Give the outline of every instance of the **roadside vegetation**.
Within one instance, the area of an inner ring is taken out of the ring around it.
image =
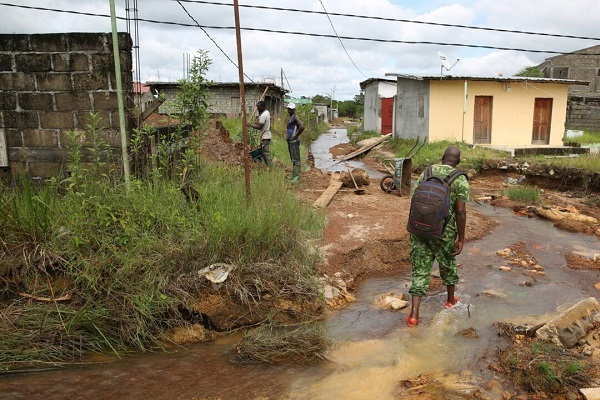
[[[256,170],[252,173],[252,197],[246,199],[242,167],[217,165],[199,157],[198,151],[209,114],[196,109],[206,104],[204,94],[197,84],[183,90],[179,99],[181,123],[200,133],[197,137],[179,128],[172,137],[160,137],[151,129],[136,131],[130,146],[134,154],[136,175],[127,186],[123,183],[107,143],[102,139],[100,119],[94,114],[86,136],[72,131],[67,176],[39,184],[23,177],[0,189],[0,371],[84,361],[87,352],[112,352],[119,355],[129,352],[162,349],[170,328],[187,325],[191,303],[215,287],[197,272],[215,263],[225,263],[233,267],[227,282],[217,292],[241,304],[257,303],[264,296],[286,296],[300,302],[319,302],[321,297],[316,266],[318,256],[310,244],[320,237],[324,224],[324,217],[299,201],[289,190],[282,169]],[[194,59],[193,74],[203,74],[209,61],[205,52]],[[156,154],[147,155],[150,142],[156,142]],[[84,151],[82,137],[88,138],[91,149]]]
[[[600,144],[600,132],[588,131],[584,131],[583,135],[576,137],[563,138],[563,142],[577,143],[584,144]]]
[[[457,168],[464,170],[474,169],[480,171],[485,162],[492,158],[501,158],[509,156],[509,152],[495,150],[487,148],[472,146],[462,142],[438,141],[439,142],[429,143],[420,148],[412,158],[413,169],[420,171],[424,169],[429,165],[440,161],[446,148],[451,145],[457,146],[461,151],[461,162]],[[386,146],[397,155],[395,157],[405,157],[415,145],[415,141],[396,138],[391,138],[386,141]],[[421,147],[420,143],[417,148]]]

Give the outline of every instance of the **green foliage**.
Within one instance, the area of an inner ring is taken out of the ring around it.
[[[338,102],[336,101],[339,117],[346,117],[355,119],[363,116],[364,110],[364,92],[361,91],[359,94],[354,96],[353,99]]]
[[[422,147],[412,158],[413,169],[419,171],[424,169],[429,165],[440,162],[446,148],[451,145],[457,146],[461,151],[461,162],[458,166],[458,169],[463,170],[474,169],[479,171],[486,161],[492,158],[497,158],[509,156],[507,152],[481,147],[472,146],[462,142],[438,141],[439,142],[429,143]],[[414,145],[416,141],[396,138],[390,138],[385,142],[387,147],[391,149],[398,157],[405,157]]]
[[[543,77],[543,75],[541,69],[536,66],[529,66],[523,68],[513,76],[528,77]]]
[[[559,157],[537,156],[530,156],[522,158],[531,164],[533,163],[547,165],[557,167],[580,169],[587,172],[596,173],[600,170],[600,154],[583,154],[576,157]]]
[[[205,125],[209,118],[208,108],[209,92],[208,88],[209,82],[205,77],[212,62],[208,55],[208,51],[198,50],[197,54],[193,59],[190,67],[188,79],[183,79],[179,81],[179,90],[175,102],[175,106],[182,125],[191,125],[194,130],[200,129]]]
[[[524,186],[514,186],[508,188],[503,191],[503,194],[507,196],[511,200],[523,203],[539,204],[541,196],[541,191],[538,187]]]
[[[559,380],[554,371],[552,365],[548,362],[543,361],[536,364],[538,369],[542,374],[544,378],[548,384],[554,384],[559,382]]]
[[[563,138],[563,142],[568,142],[586,144],[596,144],[600,143],[600,132],[588,131],[584,131],[584,134],[578,137],[574,137],[570,138],[565,137]]]

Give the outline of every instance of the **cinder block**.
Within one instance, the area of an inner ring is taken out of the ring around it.
[[[63,52],[67,50],[64,34],[59,33],[55,34],[34,34],[30,35],[30,50],[38,52]]]
[[[40,112],[40,127],[43,129],[73,129],[75,126],[74,122],[73,113],[67,112],[53,111],[55,112]]]
[[[16,108],[16,93],[14,92],[8,92],[3,91],[1,92],[0,93],[0,111],[8,111],[15,110]]]
[[[26,163],[24,162],[20,162],[11,160],[10,162],[9,160],[9,168],[10,174],[14,177],[20,177],[26,174]]]
[[[36,111],[24,111],[20,112],[14,111],[7,111],[3,113],[3,118],[4,126],[7,128],[30,129],[39,127],[39,123],[38,116]]]
[[[51,71],[51,62],[49,54],[16,54],[15,56],[16,70],[22,72],[46,72]]]
[[[23,138],[23,145],[26,147],[31,147],[52,148],[58,146],[58,131],[54,130],[45,130],[40,129],[36,130],[25,130],[22,132]]]
[[[16,161],[25,161],[30,164],[36,162],[42,162],[59,163],[66,159],[66,153],[64,149],[50,148],[30,148],[23,147],[19,148],[9,148],[9,159]]]
[[[36,78],[38,90],[43,91],[67,91],[72,89],[70,74],[66,73],[50,73],[48,74],[36,74]]]
[[[28,41],[30,36],[26,34],[0,34],[0,51],[29,51],[29,46]]]
[[[59,54],[53,54],[51,55],[52,59],[52,67],[53,71],[58,72],[66,72],[70,71],[70,55],[66,53],[61,53]]]
[[[88,55],[80,53],[74,53],[70,55],[70,70],[73,71],[89,71],[90,69],[89,64],[89,60]]]
[[[22,131],[17,129],[5,129],[7,144],[6,142],[7,147],[22,147],[23,145]]]
[[[122,32],[118,33],[119,50],[131,50],[132,48],[133,43],[131,37],[128,33]],[[111,34],[107,34],[107,42],[108,50],[112,52],[113,46],[112,36]]]
[[[91,110],[90,95],[86,92],[64,92],[60,93],[56,93],[55,95],[56,103],[57,111]]]
[[[92,71],[96,74],[112,72],[114,71],[114,60],[111,53],[107,53],[103,54],[95,54],[91,55],[91,59]]]
[[[12,55],[10,54],[0,54],[0,71],[12,71]]]
[[[75,112],[77,121],[75,127],[82,130],[89,130],[88,126],[90,123],[90,112],[84,111]],[[109,128],[111,127],[111,113],[108,111],[98,111],[94,112],[100,116],[100,120],[97,126],[102,129]]]
[[[66,35],[68,44],[68,50],[71,51],[105,51],[106,38],[107,34],[95,33],[69,33]]]
[[[19,104],[20,108],[24,110],[30,110],[49,111],[53,110],[53,103],[52,94],[48,93],[18,93]]]
[[[118,107],[117,93],[113,91],[106,91],[102,92],[98,92],[93,94],[94,104],[94,110],[116,110]]]
[[[108,89],[108,80],[106,75],[83,73],[73,73],[72,77],[73,81],[73,90],[104,90]]]
[[[10,72],[0,72],[0,89],[7,91],[35,91],[35,81],[33,76],[25,74],[21,72],[16,73]]]
[[[32,177],[45,178],[58,177],[63,170],[63,162],[28,162],[28,175]]]

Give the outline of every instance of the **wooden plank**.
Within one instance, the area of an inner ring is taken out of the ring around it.
[[[337,159],[336,162],[340,162],[349,160],[358,156],[373,148],[382,143],[389,138],[393,136],[392,135],[390,132],[390,134],[384,135],[376,141],[368,145],[364,146],[357,150],[341,157],[341,158]]]
[[[329,204],[335,195],[341,188],[343,184],[340,178],[340,174],[334,173],[333,172],[329,187],[325,191],[318,199],[314,202],[313,207],[318,208],[326,208]]]

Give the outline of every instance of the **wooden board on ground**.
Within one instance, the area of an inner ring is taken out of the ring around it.
[[[580,391],[585,398],[587,400],[600,400],[600,388],[586,388],[584,389],[580,389]]]
[[[391,132],[390,134],[384,135],[379,139],[370,144],[366,145],[355,151],[341,157],[337,160],[336,159],[337,162],[346,161],[356,157],[373,148],[380,144],[392,136]]]
[[[340,178],[340,174],[333,172],[331,178],[329,186],[318,199],[314,202],[313,207],[318,208],[324,208],[328,206],[332,199],[335,195],[341,188],[343,184]]]

